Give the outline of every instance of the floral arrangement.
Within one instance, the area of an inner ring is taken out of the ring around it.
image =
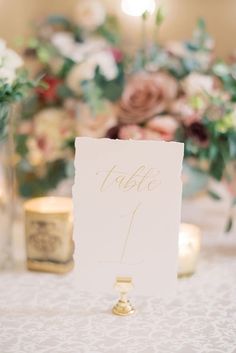
[[[185,142],[186,178],[191,180],[186,183],[185,194],[190,195],[204,188],[215,200],[221,197],[208,187],[209,177],[225,182],[232,193],[232,206],[236,203],[233,188],[233,179],[235,175],[236,145],[236,114],[235,110],[236,92],[236,62],[233,57],[226,63],[216,58],[214,52],[214,41],[208,34],[203,20],[199,20],[190,40],[183,42],[172,41],[160,46],[155,35],[153,43],[148,43],[144,35],[143,42],[140,49],[131,56],[126,53],[123,47],[116,18],[108,14],[98,0],[81,0],[74,12],[74,20],[61,16],[50,16],[37,26],[36,36],[30,39],[25,50],[26,59],[37,68],[37,73],[43,74],[44,88],[35,89],[31,96],[24,105],[17,135],[17,151],[20,158],[17,168],[21,194],[27,196],[45,193],[54,188],[63,180],[73,176],[74,137],[80,136],[105,137],[127,139],[177,140]],[[156,14],[156,29],[160,27],[164,18],[160,7]],[[148,19],[148,13],[143,13],[143,25]]]
[[[33,82],[28,80],[25,71],[18,71],[23,65],[23,61],[21,57],[14,51],[6,46],[5,40],[0,39],[0,142],[6,136],[8,124],[10,105],[11,103],[16,102],[22,99],[27,89],[33,86]]]

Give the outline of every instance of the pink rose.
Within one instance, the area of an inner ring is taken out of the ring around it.
[[[164,111],[168,106],[169,102],[176,97],[178,90],[177,81],[166,73],[161,72],[153,74],[142,72],[131,77],[128,82],[117,108],[117,116],[119,121],[124,124],[128,124],[141,123]]]
[[[149,121],[146,125],[147,128],[159,134],[160,138],[166,141],[168,141],[173,140],[177,129],[179,125],[176,119],[173,117],[169,115],[164,115],[162,116],[157,116]]]

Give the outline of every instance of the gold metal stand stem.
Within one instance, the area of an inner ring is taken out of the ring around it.
[[[129,277],[117,277],[115,285],[115,289],[117,289],[120,293],[120,298],[115,306],[114,306],[112,310],[113,314],[120,316],[127,316],[132,314],[136,311],[132,305],[127,297],[128,293],[133,287],[132,279]]]

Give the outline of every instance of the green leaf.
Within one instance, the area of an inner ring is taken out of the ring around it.
[[[29,39],[28,43],[28,47],[32,49],[36,49],[39,45],[39,40],[37,38],[33,37]]]
[[[210,175],[214,178],[219,181],[221,181],[222,178],[224,173],[225,165],[224,161],[221,155],[219,153],[217,157],[217,158],[211,162],[210,167]]]
[[[102,90],[101,89],[97,84],[95,80],[86,80],[81,83],[81,85],[85,100],[88,104],[89,105],[93,115],[96,116],[97,114],[103,110]]]
[[[48,17],[46,21],[48,24],[59,27],[63,27],[65,29],[71,29],[72,25],[72,24],[68,18],[62,15],[52,15]]]
[[[213,199],[218,201],[222,199],[222,197],[214,191],[212,190],[208,190],[207,192],[209,196]]]
[[[121,40],[118,22],[116,17],[114,16],[107,16],[105,21],[102,26],[99,27],[96,32],[100,35],[104,37],[107,41],[114,45],[117,45],[120,41]]]
[[[72,67],[75,65],[74,61],[69,58],[66,58],[62,66],[62,67],[59,72],[58,75],[60,78],[65,79],[67,76]]]
[[[145,21],[147,20],[149,16],[149,12],[146,10],[145,10],[142,15],[142,20]]]
[[[113,102],[117,101],[120,98],[123,91],[124,83],[124,78],[123,65],[119,64],[121,65],[118,65],[119,73],[118,77],[115,79],[110,81],[105,78],[101,72],[99,68],[99,67],[96,69],[94,81],[95,81],[96,85],[100,90],[102,97],[109,100]]]
[[[204,18],[199,18],[197,22],[197,26],[201,31],[205,31],[206,29],[206,24]]]
[[[27,160],[22,160],[17,166],[17,177],[19,185],[19,190],[21,195],[25,197],[30,197],[41,196],[45,194],[50,190],[56,188],[59,182],[67,177],[66,170],[66,162],[63,160],[57,160],[53,162],[46,165],[47,172],[43,177],[39,177],[35,172],[29,164],[27,168]]]
[[[6,136],[7,135],[8,121],[10,110],[10,105],[7,103],[0,103],[0,141],[3,140]]]
[[[160,6],[157,10],[155,20],[155,24],[159,27],[163,22],[165,18],[164,12],[162,7]]]
[[[218,148],[216,144],[213,142],[209,147],[209,156],[210,160],[214,160],[217,156],[218,152]]]
[[[225,228],[225,232],[228,233],[229,233],[232,228],[233,224],[233,221],[232,216],[230,216],[226,224]]]
[[[63,99],[70,97],[73,97],[74,95],[72,91],[70,90],[68,86],[62,84],[58,86],[57,91],[58,96]]]
[[[192,167],[185,162],[183,166],[183,181],[184,179],[183,186],[183,197],[185,198],[192,197],[201,192],[206,190],[209,178],[207,174],[198,169]]]
[[[231,159],[235,159],[236,157],[236,132],[233,134],[229,134],[228,139],[229,146],[230,156]]]
[[[16,151],[21,157],[26,155],[28,152],[28,148],[27,144],[28,138],[30,136],[23,134],[21,135],[17,135],[16,138]]]
[[[40,61],[45,64],[48,63],[51,57],[50,53],[48,49],[44,47],[39,47],[37,50],[37,55]]]

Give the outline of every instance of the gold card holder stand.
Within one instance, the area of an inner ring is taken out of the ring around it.
[[[128,298],[128,294],[133,288],[132,278],[130,277],[118,277],[116,278],[115,289],[120,292],[120,297],[117,303],[113,308],[112,310],[113,314],[120,316],[127,316],[135,313],[135,309],[130,302]]]

